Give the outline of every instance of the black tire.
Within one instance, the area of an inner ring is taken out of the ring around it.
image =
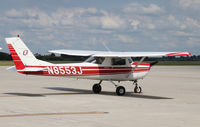
[[[124,87],[122,86],[118,86],[116,89],[116,94],[120,96],[123,96],[124,95],[126,91]]]
[[[142,88],[139,86],[140,87],[136,86],[134,89],[134,93],[142,93]]]
[[[102,89],[100,84],[94,84],[92,89],[94,93],[95,93],[97,94],[101,92],[101,88]]]

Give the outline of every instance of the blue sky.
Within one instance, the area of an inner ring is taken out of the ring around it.
[[[0,45],[3,49],[3,51],[8,52],[8,50],[4,40],[5,37],[17,36],[18,33],[24,41],[34,53],[47,53],[48,50],[55,49],[69,49],[102,50],[106,50],[104,44],[113,51],[187,51],[193,54],[200,55],[200,0],[121,0],[58,0],[60,1],[52,0],[1,0],[0,9]]]

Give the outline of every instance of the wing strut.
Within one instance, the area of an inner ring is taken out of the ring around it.
[[[141,62],[143,62],[146,57],[145,55],[144,57],[142,57],[138,63],[136,65],[131,71],[127,77],[128,77],[133,73],[131,72],[135,72],[134,71]]]
[[[141,62],[143,62],[146,57],[147,56],[145,56],[140,59],[140,60],[133,69],[132,71],[134,71],[138,66]]]

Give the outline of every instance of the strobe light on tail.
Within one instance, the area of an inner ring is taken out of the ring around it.
[[[20,73],[30,75],[54,76],[62,76],[87,79],[99,80],[99,83],[93,85],[93,93],[101,93],[101,85],[102,81],[109,81],[115,85],[117,95],[125,95],[125,89],[123,86],[119,86],[113,81],[132,81],[135,86],[134,91],[136,93],[141,93],[142,91],[141,87],[137,83],[138,79],[143,79],[149,71],[152,65],[156,64],[156,62],[152,63],[142,63],[146,57],[157,56],[187,56],[191,54],[187,52],[115,52],[97,51],[75,50],[52,50],[48,52],[70,55],[81,56],[88,56],[89,58],[85,61],[81,63],[65,64],[53,64],[45,61],[39,60],[36,58],[24,43],[19,37],[14,37],[10,38],[5,39],[8,45],[16,70]],[[136,62],[132,61],[131,57],[141,57],[140,61]]]

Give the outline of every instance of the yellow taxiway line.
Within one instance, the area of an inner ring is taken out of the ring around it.
[[[23,114],[16,114],[4,115],[0,115],[0,117],[17,117],[32,116],[40,116],[55,115],[75,115],[79,114],[77,115],[91,114],[106,114],[109,112],[61,112],[59,113],[37,113]]]

